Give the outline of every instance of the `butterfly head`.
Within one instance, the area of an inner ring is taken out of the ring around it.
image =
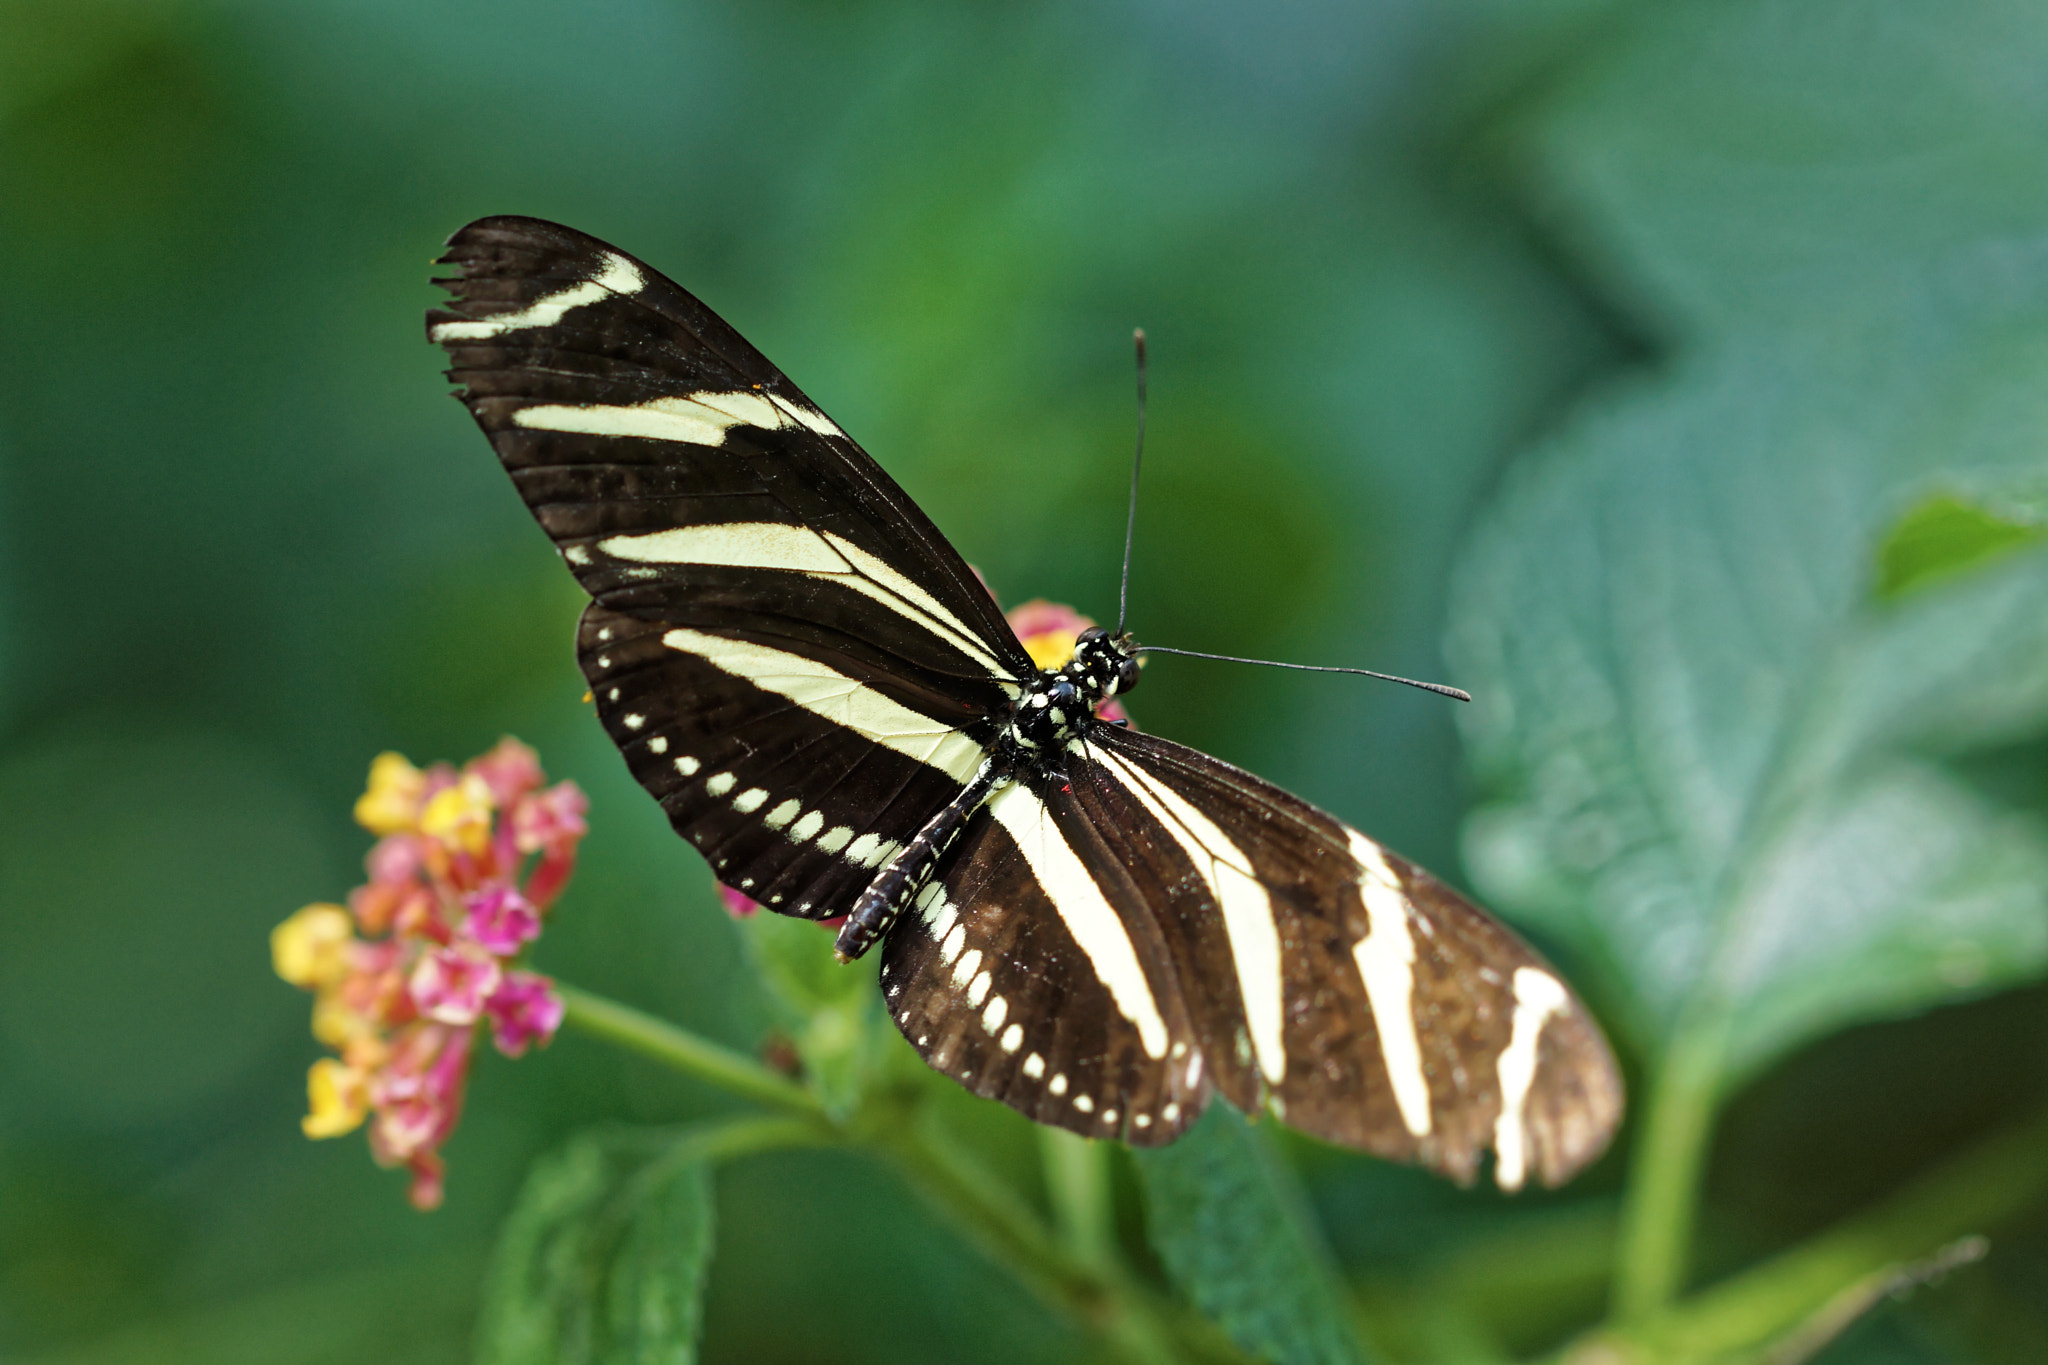
[[[1101,700],[1128,692],[1136,685],[1139,677],[1139,662],[1132,650],[1130,636],[1117,637],[1101,627],[1090,627],[1078,635],[1072,660],[1062,672],[1072,677],[1088,695],[1091,706]]]

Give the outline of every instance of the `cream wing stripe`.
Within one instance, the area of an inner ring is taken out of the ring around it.
[[[1527,1176],[1527,1128],[1525,1111],[1537,1068],[1537,1047],[1543,1027],[1551,1017],[1567,1010],[1569,997],[1558,979],[1536,968],[1522,967],[1513,976],[1514,1008],[1509,1042],[1497,1062],[1502,1106],[1495,1125],[1496,1181],[1503,1190],[1516,1191]]]
[[[1154,1059],[1165,1056],[1168,1042],[1167,1029],[1123,922],[1050,816],[1045,804],[1023,782],[1013,782],[991,799],[988,808],[994,819],[1010,834],[1048,898],[1124,1017],[1137,1029],[1143,1050]]]
[[[1377,845],[1346,825],[1351,851],[1360,868],[1358,892],[1368,919],[1368,934],[1354,945],[1354,958],[1372,1010],[1385,1068],[1402,1121],[1414,1137],[1425,1137],[1432,1129],[1431,1104],[1412,1007],[1415,949],[1409,923],[1406,897]]]
[[[1213,891],[1221,909],[1254,1051],[1260,1070],[1270,1084],[1279,1085],[1286,1075],[1281,944],[1271,896],[1257,879],[1250,860],[1211,819],[1153,776],[1117,753],[1088,749],[1076,741],[1070,750],[1106,762],[1182,849]]]
[[[437,344],[455,341],[487,339],[511,331],[554,325],[572,309],[600,301],[614,295],[631,295],[644,287],[645,279],[633,263],[618,255],[606,253],[604,270],[592,279],[536,300],[522,309],[485,318],[442,323],[433,328],[430,339]]]
[[[956,729],[899,704],[878,691],[808,658],[752,643],[685,629],[665,631],[662,642],[671,649],[697,656],[717,668],[791,700],[812,713],[861,734],[864,738],[947,774],[963,785],[971,779],[985,757],[981,745]]]
[[[830,531],[821,533],[805,526],[771,522],[743,522],[678,527],[644,534],[611,536],[597,543],[599,551],[614,558],[636,563],[691,564],[790,571],[834,579],[920,626],[983,666],[995,678],[1008,680],[1010,676],[976,635],[919,586],[875,556]]]

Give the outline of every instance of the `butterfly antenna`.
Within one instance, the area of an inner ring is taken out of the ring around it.
[[[1153,652],[1214,660],[1277,667],[1305,671],[1315,671],[1361,675],[1394,682],[1468,702],[1472,700],[1470,694],[1460,689],[1443,684],[1416,680],[1366,669],[1331,666],[1321,666],[1255,659],[1155,646],[1139,646],[1132,652],[1141,653]]]
[[[1147,398],[1147,365],[1145,332],[1141,329],[1134,329],[1136,368],[1137,416],[1136,440],[1128,505],[1126,534],[1119,594],[1119,615],[1114,637],[1122,638],[1127,614],[1128,586],[1135,521],[1138,488],[1145,434]]]

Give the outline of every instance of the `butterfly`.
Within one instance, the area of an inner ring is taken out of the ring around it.
[[[576,642],[600,719],[632,771],[723,881],[785,916],[845,919],[836,946],[848,960],[879,946],[881,991],[899,1031],[935,1070],[1046,1125],[1147,1146],[1183,1134],[1215,1095],[1325,1140],[1472,1181],[1489,1148],[1499,1186],[1562,1182],[1603,1151],[1621,1114],[1621,1084],[1607,1041],[1559,974],[1506,928],[1417,866],[1275,785],[1193,749],[1099,720],[1094,707],[1137,682],[1133,641],[1095,628],[1061,669],[1037,669],[972,569],[879,465],[760,353],[697,299],[635,258],[574,229],[507,215],[463,227],[440,258],[451,299],[426,318],[464,403],[590,600]]]

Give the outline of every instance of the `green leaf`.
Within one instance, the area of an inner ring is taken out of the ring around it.
[[[1457,591],[1451,650],[1478,701],[1460,717],[1489,802],[1467,825],[1468,860],[1487,896],[1573,942],[1653,1052],[1684,1028],[1727,1031],[1718,1069],[1738,1076],[1821,1032],[2035,976],[2048,968],[2048,832],[2038,811],[2005,808],[1964,781],[1948,758],[2048,732],[2048,550],[2032,548],[1890,607],[1872,602],[1865,578],[1885,531],[1928,483],[2031,478],[1989,434],[2048,377],[2048,309],[2021,325],[2008,316],[1950,329],[1903,320],[1885,333],[1754,342],[1695,363],[1591,416],[1522,464],[1477,534]]]
[[[2039,249],[2036,235],[2048,213],[2048,90],[2037,77],[2048,61],[2048,9],[2022,0],[1959,0],[1933,7],[1913,0],[1732,0],[1731,4],[1638,6],[1632,21],[1559,83],[1530,133],[1551,218],[1564,220],[1601,263],[1604,289],[1624,293],[1683,336],[1859,311],[1916,289],[1924,273],[1938,270],[1950,306],[1997,294]]]
[[[1878,550],[1877,596],[1894,599],[1917,587],[1980,565],[2004,552],[2043,538],[2048,529],[1998,512],[1948,493],[1931,497],[1906,513],[1888,532]]]
[[[1244,1349],[1283,1365],[1354,1365],[1367,1359],[1352,1326],[1346,1297],[1294,1177],[1263,1136],[1232,1109],[1216,1103],[1195,1128],[1171,1146],[1132,1151],[1144,1193],[1148,1236],[1176,1284]]]
[[[834,935],[814,922],[761,911],[741,923],[744,939],[796,1048],[809,1083],[835,1119],[849,1116],[881,1055],[888,1029],[874,981],[876,953],[858,964],[840,964],[834,956]]]
[[[712,1249],[712,1194],[705,1152],[692,1138],[635,1133],[580,1135],[563,1151],[536,1164],[502,1235],[487,1283],[478,1339],[478,1360],[487,1365],[691,1365],[701,1325],[701,1292]]]

